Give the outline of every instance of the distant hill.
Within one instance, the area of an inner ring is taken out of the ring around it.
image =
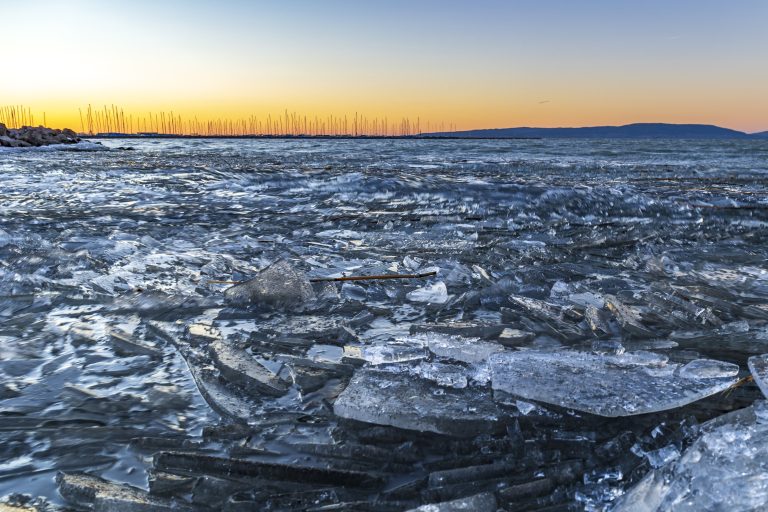
[[[760,132],[751,134],[750,136],[754,138],[761,138],[768,139],[768,131],[763,131],[765,132]]]
[[[440,137],[497,138],[615,138],[638,139],[656,138],[663,139],[724,139],[762,137],[768,137],[768,132],[752,135],[739,131],[713,125],[691,124],[638,123],[619,126],[605,126],[570,128],[539,128],[525,127],[494,129],[486,129],[451,132],[439,132],[422,135]]]

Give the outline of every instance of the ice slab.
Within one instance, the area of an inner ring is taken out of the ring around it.
[[[764,355],[753,356],[748,359],[748,366],[755,382],[766,397],[768,397],[768,354],[762,354]]]
[[[75,474],[59,473],[56,478],[60,494],[69,502],[85,509],[104,512],[111,511],[139,512],[144,511],[170,511],[174,510],[187,511],[191,508],[181,503],[150,496],[147,492],[140,489],[125,485],[116,484],[100,478],[83,474]]]
[[[257,393],[264,393],[280,397],[288,391],[289,385],[274,374],[252,357],[245,350],[237,348],[222,340],[217,340],[208,345],[217,368],[226,379],[239,385],[249,391]]]
[[[658,511],[683,512],[725,510],[765,510],[768,506],[768,472],[765,467],[768,456],[768,406],[762,401],[746,409],[714,420],[704,425],[702,434],[679,458],[651,472],[619,499],[612,510],[616,512],[654,512]]]
[[[227,289],[224,294],[226,299],[231,303],[242,306],[251,304],[261,306],[279,307],[294,306],[314,299],[315,295],[311,284],[304,274],[285,261],[280,260],[267,267],[252,279]]]
[[[618,355],[604,355],[575,351],[518,351],[491,355],[492,388],[496,391],[532,400],[608,417],[629,416],[677,408],[726,389],[737,380],[738,366],[710,360],[696,360],[684,366],[667,362],[664,356],[648,352],[628,352]]]
[[[413,376],[404,371],[396,373],[366,367],[357,371],[345,390],[338,397],[334,405],[334,411],[337,416],[373,424],[388,425],[404,429],[467,437],[495,431],[502,414],[486,390],[476,388],[456,389],[439,387],[433,382]]]
[[[476,495],[445,502],[423,505],[417,508],[409,510],[408,512],[459,512],[463,511],[482,512],[495,512],[497,509],[497,501],[493,493],[482,493]]]

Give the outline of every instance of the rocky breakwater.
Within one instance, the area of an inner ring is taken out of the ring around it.
[[[66,129],[61,130],[49,128],[41,126],[37,127],[24,126],[18,129],[8,129],[4,124],[0,123],[0,147],[33,147],[55,144],[72,144],[82,141],[72,129]]]

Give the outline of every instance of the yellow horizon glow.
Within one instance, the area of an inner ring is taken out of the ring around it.
[[[295,114],[310,121],[317,118],[324,122],[329,117],[352,120],[356,113],[360,119],[388,121],[388,126],[396,126],[405,118],[414,125],[418,122],[422,132],[520,127],[573,127],[615,125],[650,122],[685,124],[711,124],[743,131],[748,133],[762,131],[767,125],[759,114],[745,121],[744,117],[703,110],[679,111],[666,110],[666,115],[660,116],[652,107],[658,105],[639,102],[630,107],[617,105],[602,112],[585,103],[556,106],[552,100],[543,100],[533,105],[507,106],[503,108],[492,108],[479,112],[454,107],[448,112],[441,107],[388,110],[382,108],[352,110],[326,105],[321,109],[300,110],[278,105],[225,105],[199,109],[192,105],[179,105],[174,108],[163,105],[138,106],[114,103],[90,103],[93,110],[102,113],[105,107],[111,112],[113,105],[124,112],[125,117],[134,116],[134,125],[138,130],[138,120],[164,113],[167,117],[172,113],[186,121],[197,120],[202,123],[223,121],[234,122],[255,118],[263,124],[268,118],[277,119],[284,118],[286,109],[291,117]],[[87,132],[87,116],[88,103],[76,107],[63,102],[39,102],[33,103],[18,102],[26,109],[31,109],[35,125],[45,125],[54,128],[70,128],[78,132]],[[0,121],[10,125],[0,112]],[[80,111],[85,119],[81,127]]]

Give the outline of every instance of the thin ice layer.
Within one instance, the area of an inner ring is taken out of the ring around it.
[[[759,402],[751,407],[715,420],[709,426],[705,425],[703,435],[688,448],[680,459],[650,473],[624,495],[613,508],[613,512],[654,512],[658,511],[685,512],[720,510],[765,510],[768,506],[768,431],[768,410],[765,402]]]
[[[615,357],[575,351],[550,352],[540,351],[501,352],[491,356],[492,385],[494,390],[528,399],[608,417],[637,415],[680,407],[728,388],[737,380],[738,367],[727,363],[705,360],[692,361],[695,371],[688,371],[688,366],[666,363],[664,358],[645,357],[643,353],[626,353]],[[713,371],[704,371],[705,366]]]
[[[432,432],[467,437],[494,431],[500,419],[500,412],[487,391],[473,388],[459,389],[442,388],[430,381],[413,376],[405,372],[395,373],[368,368],[357,371],[344,392],[339,395],[334,405],[334,411],[337,416],[373,424],[388,425],[404,429]]]

